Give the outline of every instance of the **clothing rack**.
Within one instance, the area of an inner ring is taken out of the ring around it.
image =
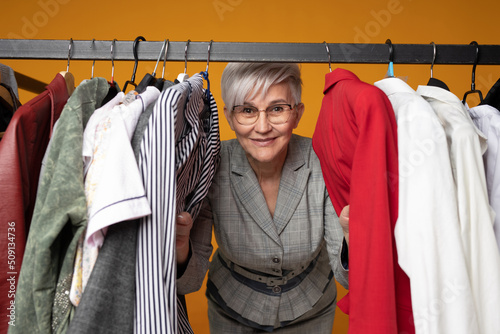
[[[390,51],[392,46],[392,58],[394,63],[403,64],[432,64],[434,58],[434,64],[474,64],[478,50],[477,65],[500,65],[500,45],[479,45],[477,50],[475,45],[465,44],[436,44],[436,52],[434,57],[434,46],[430,44],[374,44],[352,43],[271,43],[249,42],[215,42],[169,41],[166,60],[171,61],[202,61],[206,62],[208,57],[210,62],[282,62],[315,63],[334,63],[357,63],[380,64],[389,63]],[[89,40],[49,40],[27,39],[0,39],[0,59],[67,59],[70,52],[70,60],[107,60],[126,61],[135,60],[133,54],[133,41]],[[138,60],[142,61],[163,59],[162,47],[165,41],[140,41],[137,48]],[[111,55],[111,48],[113,44],[113,55]]]
[[[389,40],[384,44],[342,43],[274,43],[252,42],[195,42],[189,41],[141,41],[136,45],[138,61],[153,61],[165,58],[169,61],[253,62],[335,63],[386,64],[391,60],[395,63],[404,64],[498,65],[500,65],[500,45],[444,44],[394,44]],[[81,60],[98,60],[134,61],[134,41],[102,40],[52,40],[30,39],[0,39],[0,59]],[[15,77],[20,78],[19,87],[34,92],[42,92],[47,84],[17,72]]]

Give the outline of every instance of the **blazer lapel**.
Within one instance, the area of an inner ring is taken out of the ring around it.
[[[280,187],[274,216],[274,221],[278,234],[279,235],[287,225],[295,211],[304,193],[310,173],[310,169],[305,165],[304,154],[300,146],[296,144],[293,136],[288,149],[287,157],[284,164],[280,183]]]
[[[240,145],[234,145],[231,160],[231,183],[234,188],[234,192],[247,212],[262,229],[267,234],[281,246],[281,241],[280,239],[263,194],[254,172],[252,169],[244,152]]]

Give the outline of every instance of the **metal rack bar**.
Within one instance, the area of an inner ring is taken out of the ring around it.
[[[210,53],[210,62],[287,62],[310,63],[328,63],[328,54],[324,43],[276,43],[212,42]],[[0,59],[68,59],[69,40],[5,39],[0,39]],[[389,57],[389,48],[386,44],[334,43],[328,43],[332,63],[357,63],[380,64],[388,63]],[[71,60],[110,60],[112,40],[73,40]],[[473,64],[476,52],[475,46],[467,44],[437,44],[435,64]],[[429,44],[393,44],[394,56],[394,63],[405,64],[431,64],[433,56],[433,46]],[[478,64],[485,65],[500,65],[500,45],[479,45],[479,57]],[[145,41],[139,43],[138,56],[140,60],[157,60],[163,45],[164,41]],[[189,42],[187,53],[187,61],[207,61],[209,42]],[[133,41],[116,41],[113,50],[113,59],[117,61],[126,61],[133,60]],[[169,42],[167,61],[184,61],[186,41]]]

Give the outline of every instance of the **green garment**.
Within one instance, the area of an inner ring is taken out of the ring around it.
[[[87,208],[84,190],[82,150],[83,132],[91,115],[101,104],[109,89],[107,81],[102,78],[95,78],[79,85],[69,99],[63,110],[52,138],[45,168],[39,187],[32,221],[27,242],[15,298],[15,326],[9,326],[8,334],[45,333],[63,333],[68,325],[72,308],[69,298],[77,241],[87,224]]]

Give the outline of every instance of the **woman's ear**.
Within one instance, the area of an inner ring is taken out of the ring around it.
[[[300,103],[295,107],[297,112],[296,115],[297,115],[294,126],[294,129],[298,127],[299,122],[304,112],[305,108],[303,103]]]
[[[230,111],[229,112],[226,106],[224,106],[224,112],[226,119],[227,120],[232,131],[234,131],[232,117],[231,117],[232,115]]]

